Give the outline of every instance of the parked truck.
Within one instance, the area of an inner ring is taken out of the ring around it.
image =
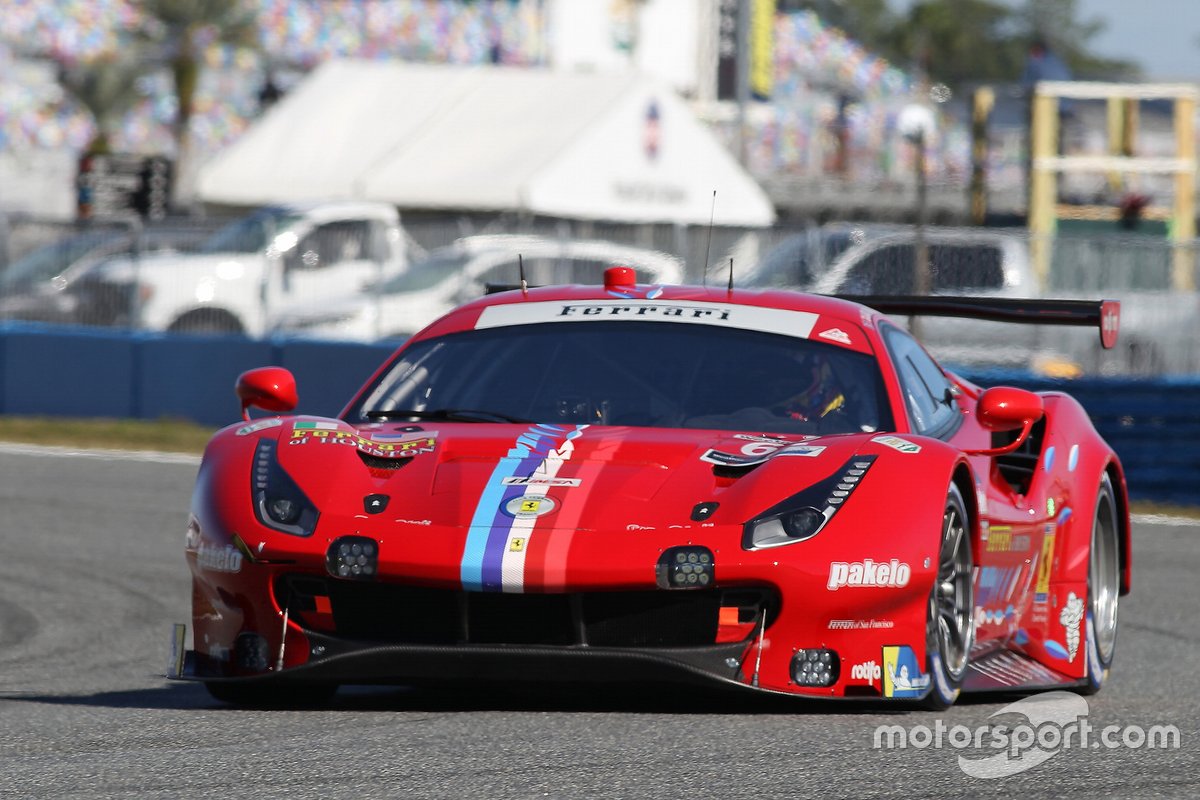
[[[397,210],[389,204],[358,201],[328,202],[266,206],[219,229],[194,252],[109,260],[75,283],[79,313],[89,322],[160,331],[234,333],[261,336],[269,330],[271,318],[294,306],[345,293],[404,271],[407,263],[406,240]]]

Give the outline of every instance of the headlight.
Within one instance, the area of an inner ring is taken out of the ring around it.
[[[845,463],[840,470],[830,477],[813,485],[771,508],[744,525],[743,548],[748,549],[761,549],[796,543],[812,538],[820,532],[861,482],[876,456],[855,456]]]
[[[275,530],[297,536],[310,536],[314,531],[320,513],[292,479],[277,462],[276,453],[277,441],[260,438],[255,454],[252,470],[252,495],[256,516],[261,523]]]

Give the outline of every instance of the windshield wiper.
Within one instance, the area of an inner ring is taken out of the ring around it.
[[[418,419],[475,422],[500,422],[528,424],[533,421],[491,411],[468,409],[446,409],[424,410],[402,409],[390,409],[386,410],[370,410],[364,413],[367,419],[377,419],[414,418]]]

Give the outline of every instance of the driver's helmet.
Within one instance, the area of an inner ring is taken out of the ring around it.
[[[797,355],[787,369],[787,374],[774,386],[778,392],[770,407],[777,413],[798,421],[817,421],[843,408],[846,401],[840,382],[828,357],[820,352],[811,352]]]

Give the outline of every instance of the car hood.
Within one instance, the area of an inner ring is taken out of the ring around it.
[[[389,522],[460,528],[491,524],[497,514],[522,517],[521,499],[549,498],[535,509],[539,527],[593,530],[680,528],[742,523],[809,486],[836,478],[858,452],[897,451],[896,443],[881,444],[874,434],[844,434],[816,437],[698,430],[535,424],[446,423],[350,425],[344,421],[303,417],[245,426],[230,434],[273,440],[277,462],[320,512],[324,524],[344,528],[373,515],[368,498],[384,496]],[[697,505],[716,502],[716,509],[698,513]],[[249,477],[248,453],[243,463]]]

